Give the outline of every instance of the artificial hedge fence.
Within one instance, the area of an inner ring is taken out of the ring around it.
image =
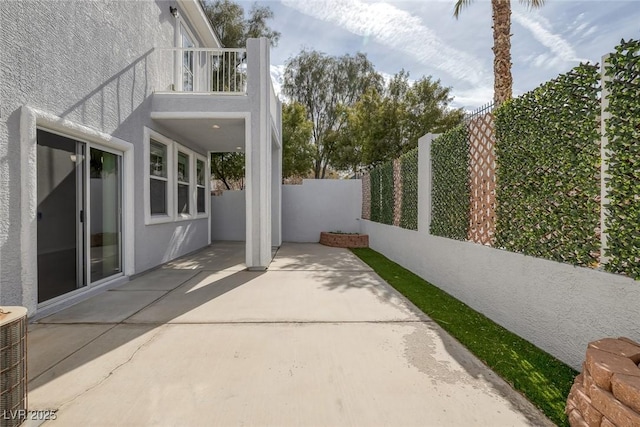
[[[400,222],[402,228],[413,230],[417,230],[418,226],[418,149],[416,148],[406,153],[400,157],[401,167],[402,193],[401,197],[402,203],[402,208]]]
[[[466,240],[469,225],[470,203],[469,170],[469,146],[467,129],[466,125],[461,125],[446,132],[434,140],[431,145],[432,177],[432,206],[430,232],[434,235],[460,240]]]
[[[598,265],[600,245],[599,232],[600,210],[600,135],[599,127],[600,101],[599,68],[595,65],[583,64],[516,99],[508,101],[495,111],[495,120],[497,165],[496,246],[511,251],[583,266]]]
[[[605,219],[606,232],[608,236],[605,254],[608,258],[605,269],[612,272],[625,274],[636,279],[640,279],[640,41],[636,40],[623,41],[609,57],[605,65],[605,79],[604,86],[608,93],[608,106],[607,111],[610,115],[605,124],[605,134],[608,140],[606,148],[609,154],[607,189],[609,201],[607,205],[608,214]]]
[[[393,161],[389,161],[379,167],[380,173],[380,178],[381,186],[380,190],[381,200],[380,222],[389,225],[393,225],[394,217],[394,184]]]
[[[370,193],[371,191],[370,200],[370,220],[374,222],[381,222],[381,196],[380,192],[381,184],[381,175],[380,168],[375,168],[370,171]]]

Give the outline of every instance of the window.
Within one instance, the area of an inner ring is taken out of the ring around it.
[[[182,87],[183,91],[194,91],[194,58],[195,50],[183,50],[182,69],[182,74],[183,78]],[[182,47],[191,49],[195,47],[192,39],[187,32],[184,26],[182,26]]]
[[[209,204],[207,197],[208,180],[207,162],[204,156],[150,129],[145,128],[145,144],[144,148],[145,168],[144,192],[145,214],[145,221],[147,225],[204,218],[208,218]]]
[[[178,215],[189,215],[190,213],[190,155],[178,150],[177,159],[177,211]]]
[[[151,139],[149,144],[150,148],[149,169],[150,189],[149,193],[150,209],[151,215],[168,215],[168,171],[167,167],[168,155],[168,149],[167,145]]]
[[[206,188],[205,184],[206,180],[205,165],[205,161],[197,158],[196,163],[196,181],[197,193],[196,197],[197,213],[200,214],[206,214],[206,205],[205,201],[206,195]]]

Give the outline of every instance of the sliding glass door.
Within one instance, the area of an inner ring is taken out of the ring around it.
[[[37,135],[37,198],[38,203],[37,216],[38,296],[38,302],[46,301],[80,288],[86,285],[86,277],[84,269],[85,249],[85,181],[84,176],[85,154],[85,144],[56,134],[38,130]]]
[[[90,148],[90,226],[91,230],[90,237],[90,274],[91,282],[96,282],[122,272],[121,249],[121,156],[95,148]]]
[[[38,303],[46,302],[88,285],[99,283],[105,279],[122,273],[122,155],[75,139],[38,129],[37,134],[37,178],[38,210],[37,215]]]

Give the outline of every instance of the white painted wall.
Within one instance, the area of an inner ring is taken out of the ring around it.
[[[45,0],[35,0],[28,2],[3,2],[0,17],[0,50],[8,60],[0,83],[0,92],[3,96],[0,109],[0,305],[25,305],[32,316],[36,309],[37,272],[36,255],[36,169],[35,125],[103,145],[114,138],[132,145],[125,155],[124,178],[126,182],[125,195],[123,232],[131,247],[125,257],[126,274],[143,271],[166,261],[204,246],[208,243],[208,219],[187,220],[149,226],[144,225],[143,182],[149,178],[144,175],[144,126],[154,129],[202,154],[202,148],[189,141],[184,141],[157,125],[150,117],[153,91],[170,87],[173,80],[173,69],[159,59],[158,48],[174,47],[177,20],[171,15],[167,1],[75,2],[62,4]],[[175,3],[184,22],[200,6],[194,1]]]
[[[241,190],[234,190],[232,191],[225,191],[219,196],[211,196],[211,241],[244,241],[246,237],[246,208],[245,191]]]
[[[294,242],[318,242],[322,231],[358,232],[361,213],[362,194],[361,190],[362,186],[361,180],[311,180],[303,180],[303,185],[283,185],[282,190],[282,231],[283,241]]]
[[[379,252],[465,303],[514,333],[529,341],[576,369],[580,369],[588,342],[605,337],[627,336],[640,341],[640,283],[627,277],[528,256],[480,245],[430,235],[430,147],[435,135],[426,135],[419,140],[419,217],[418,232],[364,220],[360,221],[360,232],[368,234],[371,248]]]
[[[398,263],[482,313],[507,329],[529,341],[576,369],[580,368],[588,342],[605,337],[626,336],[640,342],[640,283],[622,276],[523,255],[467,242],[462,242],[363,220],[360,231],[369,235],[370,247]]]

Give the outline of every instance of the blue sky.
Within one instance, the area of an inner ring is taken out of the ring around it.
[[[272,74],[275,79],[279,78],[286,62],[303,48],[315,49],[335,56],[364,51],[380,73],[391,75],[404,68],[415,79],[429,75],[452,89],[455,107],[473,109],[490,101],[493,97],[491,8],[489,0],[477,0],[465,9],[457,21],[452,15],[454,0],[369,1],[365,0],[272,0],[256,2],[270,7],[276,15],[270,26],[282,33],[279,45],[271,51]],[[515,96],[528,91],[583,62],[599,63],[603,55],[613,50],[621,39],[640,39],[640,0],[612,1],[607,0],[589,1],[547,0],[542,9],[530,10],[516,0],[512,0],[512,58]],[[240,1],[247,12],[251,7],[252,1]]]

